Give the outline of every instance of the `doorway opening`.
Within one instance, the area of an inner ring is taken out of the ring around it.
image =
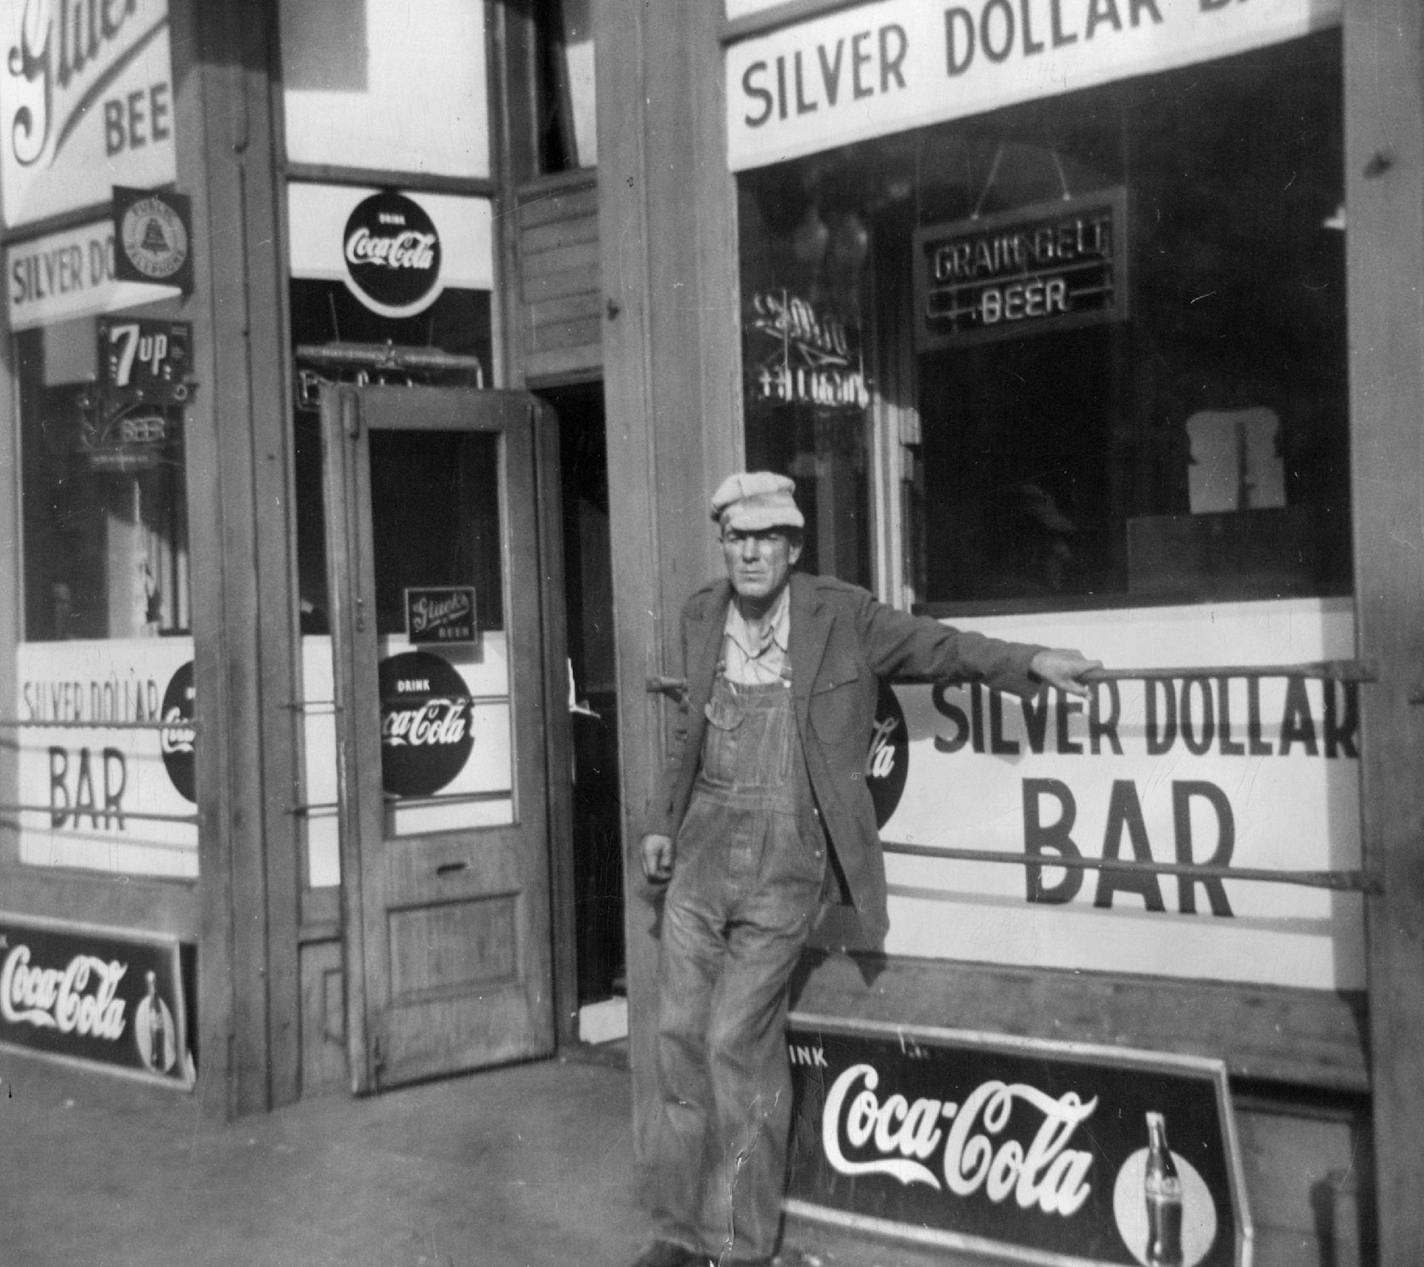
[[[559,420],[567,641],[571,672],[570,701],[574,757],[573,782],[573,828],[579,1039],[596,1044],[621,1040],[627,1032],[623,907],[622,815],[619,788],[618,719],[604,402],[601,381],[546,389],[536,393],[552,407]]]

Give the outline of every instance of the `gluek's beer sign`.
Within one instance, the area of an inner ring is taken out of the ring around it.
[[[471,644],[477,640],[475,591],[473,587],[413,587],[405,589],[407,635],[411,643]]]
[[[148,188],[169,183],[176,179],[167,0],[7,0],[2,6],[4,60],[0,78],[0,174],[4,181],[6,222],[12,226],[77,207],[108,201],[114,181]]]
[[[800,1216],[869,1219],[883,1231],[954,1249],[1007,1252],[1018,1262],[1232,1267],[1249,1261],[1251,1235],[1243,1204],[1224,1070],[1220,1064],[1122,1050],[1008,1039],[942,1030],[905,1030],[862,1022],[793,1017],[788,1033],[796,1107],[787,1207]]]
[[[397,192],[386,191],[364,198],[350,213],[344,232],[344,253],[347,286],[366,307],[382,315],[396,318],[414,315],[428,307],[440,295],[441,245],[434,221],[416,201]]]

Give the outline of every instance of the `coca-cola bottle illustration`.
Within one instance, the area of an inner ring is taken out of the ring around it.
[[[1146,1115],[1149,1141],[1144,1180],[1144,1191],[1148,1228],[1145,1260],[1149,1267],[1179,1267],[1183,1262],[1182,1235],[1183,1201],[1182,1184],[1167,1142],[1165,1120],[1160,1112],[1148,1111]]]
[[[149,1068],[159,1072],[166,1072],[166,1021],[163,1004],[157,991],[156,974],[151,970],[145,973],[147,992],[138,1009],[137,1023],[144,1027],[143,1044],[147,1048],[146,1052],[141,1051]]]

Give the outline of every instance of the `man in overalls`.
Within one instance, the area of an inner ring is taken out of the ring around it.
[[[657,1053],[660,1103],[645,1164],[655,1240],[633,1267],[768,1264],[777,1244],[791,1108],[791,1083],[784,1036],[788,982],[824,900],[853,905],[869,939],[882,940],[887,926],[884,865],[864,771],[880,677],[898,675],[979,681],[1029,697],[1045,684],[1078,696],[1088,693],[1081,675],[1101,665],[1077,653],[985,638],[887,607],[863,589],[829,578],[795,573],[804,522],[790,478],[766,472],[731,475],[712,496],[728,577],[694,593],[681,614],[687,680],[679,743],[652,804],[640,854],[647,879],[668,885],[662,914]]]

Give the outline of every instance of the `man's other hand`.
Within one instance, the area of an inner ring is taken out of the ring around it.
[[[1103,668],[1102,662],[1098,660],[1089,660],[1076,650],[1054,649],[1045,649],[1034,656],[1030,663],[1030,671],[1047,684],[1068,694],[1086,698],[1089,693],[1089,685],[1082,681],[1083,674]]]
[[[674,841],[665,835],[651,833],[643,837],[640,847],[643,870],[646,878],[651,882],[658,884],[664,884],[671,878],[674,858]]]

